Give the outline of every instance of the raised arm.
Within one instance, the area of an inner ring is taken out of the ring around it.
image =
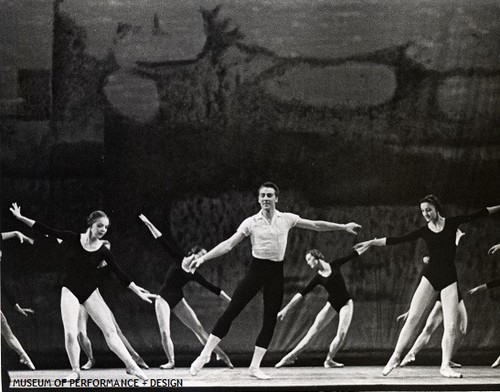
[[[231,237],[220,243],[206,254],[196,259],[192,259],[182,263],[182,268],[187,272],[194,273],[197,268],[206,261],[215,258],[222,256],[230,251],[245,238],[244,234],[238,231],[231,236]]]
[[[488,212],[490,215],[493,214],[500,212],[500,205],[495,205],[497,206],[487,207]]]
[[[35,221],[22,215],[21,212],[21,207],[16,204],[18,203],[13,203],[11,208],[10,209],[10,210],[15,218],[30,227],[34,227]]]
[[[170,255],[174,258],[179,262],[184,258],[185,254],[177,242],[173,238],[169,231],[164,235],[151,223],[147,217],[142,214],[138,216],[148,228],[154,237]]]
[[[13,231],[9,232],[5,232],[1,233],[2,240],[6,240],[14,238],[18,238],[21,243],[26,242],[27,242],[33,245],[34,241],[32,238],[28,237],[21,232],[17,231]]]
[[[493,246],[489,249],[488,254],[490,255],[494,254],[499,251],[500,251],[500,244],[497,244]]]
[[[352,222],[345,224],[341,224],[319,220],[311,220],[299,218],[295,226],[300,228],[312,230],[321,232],[330,231],[343,230],[351,234],[357,235],[356,230],[360,229],[362,226],[356,223]]]

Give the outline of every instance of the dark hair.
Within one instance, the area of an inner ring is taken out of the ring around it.
[[[317,249],[312,249],[307,251],[306,255],[309,254],[315,258],[318,259],[325,260],[325,258],[321,251],[320,251]]]
[[[427,195],[421,199],[419,204],[426,203],[428,203],[434,206],[437,212],[441,214],[443,211],[443,209],[441,203],[438,198],[434,195],[432,194]]]
[[[201,245],[198,244],[191,247],[188,253],[188,257],[189,256],[196,254],[200,252],[204,249]]]
[[[258,189],[260,192],[260,189],[265,188],[263,187],[271,188],[275,190],[275,195],[278,196],[279,194],[279,189],[277,185],[272,182],[264,182]]]
[[[102,211],[98,210],[94,211],[87,217],[87,226],[90,227],[99,219],[102,218],[108,218],[108,220],[109,220],[108,216]]]

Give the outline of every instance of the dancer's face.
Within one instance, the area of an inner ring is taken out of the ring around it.
[[[275,190],[274,188],[266,187],[262,187],[261,189],[260,187],[258,199],[260,205],[263,210],[271,210],[275,209],[275,206],[278,200],[278,198],[276,195]]]
[[[109,219],[105,217],[101,217],[96,220],[92,225],[90,229],[90,233],[93,238],[101,239],[106,233],[108,229],[109,225]]]
[[[315,269],[319,267],[319,259],[318,259],[311,254],[309,252],[305,257],[307,264],[313,269]]]
[[[420,206],[421,210],[423,216],[427,222],[437,220],[438,216],[438,212],[433,204],[427,202],[423,202]]]

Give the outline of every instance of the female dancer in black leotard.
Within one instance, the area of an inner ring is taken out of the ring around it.
[[[274,366],[278,368],[294,363],[298,356],[307,346],[312,339],[332,321],[336,312],[339,316],[338,329],[335,337],[331,342],[327,356],[324,362],[324,368],[330,368],[343,367],[343,364],[334,361],[333,358],[343,344],[351,322],[353,313],[353,301],[346,288],[345,282],[339,268],[343,265],[361,254],[356,251],[345,257],[327,263],[322,253],[316,249],[312,249],[307,252],[305,257],[307,262],[310,267],[316,270],[318,274],[311,280],[301,292],[296,294],[291,300],[278,314],[278,319],[283,320],[291,309],[296,306],[301,299],[310,292],[318,285],[323,286],[328,293],[328,299],[326,304],[317,315],[313,324],[304,337],[293,350],[280,360],[281,361]]]
[[[471,289],[466,293],[470,294],[474,294],[480,291],[492,289],[498,287],[500,287],[500,278],[499,278],[480,285]],[[500,244],[496,244],[491,248],[489,249],[488,254],[492,255],[493,254],[499,251],[500,251]],[[500,355],[494,362],[491,366],[493,368],[500,366]]]
[[[426,243],[430,258],[430,263],[416,290],[410,305],[408,318],[400,333],[394,352],[383,371],[383,376],[387,375],[400,364],[403,351],[410,342],[414,331],[421,317],[436,300],[437,294],[441,291],[444,331],[442,342],[442,360],[440,372],[444,377],[461,377],[460,373],[454,371],[450,366],[450,362],[454,347],[458,307],[457,275],[455,263],[455,255],[456,251],[455,238],[458,226],[478,218],[500,211],[500,206],[490,207],[474,214],[445,218],[441,215],[442,209],[439,201],[434,195],[429,195],[420,200],[420,207],[427,224],[419,229],[401,237],[383,238],[366,241],[355,245],[355,249],[363,249],[364,247],[393,245],[422,238]]]
[[[100,280],[99,268],[104,260],[121,282],[147,303],[152,301],[147,297],[148,292],[131,281],[117,264],[111,251],[103,244],[102,237],[106,234],[109,224],[109,218],[101,211],[95,211],[87,218],[88,230],[81,234],[53,229],[22,215],[20,208],[15,202],[10,210],[17,219],[41,233],[59,238],[65,242],[64,248],[67,272],[63,282],[61,293],[61,312],[65,333],[65,344],[72,370],[66,379],[76,379],[80,377],[80,367],[79,363],[80,349],[77,339],[78,331],[78,320],[80,304],[82,304],[103,333],[109,347],[124,363],[127,369],[127,373],[146,380],[146,376],[129,354],[117,333],[111,318],[111,311],[96,290]]]
[[[414,361],[416,356],[428,343],[432,335],[442,322],[443,318],[441,298],[441,294],[440,293],[427,319],[424,328],[407,354],[401,362],[400,366],[403,367]],[[457,351],[466,334],[468,321],[466,308],[464,302],[457,285],[458,295],[458,317],[457,326],[458,326],[455,344],[454,345],[454,352]],[[458,229],[456,235],[456,245],[458,246],[460,240],[465,233]],[[397,317],[397,321],[401,320],[406,321],[409,312],[407,312]],[[459,368],[462,366],[456,362],[450,361],[450,368]],[[424,263],[428,265],[430,258],[427,256],[424,257]]]
[[[35,370],[35,367],[21,344],[12,331],[3,312],[0,312],[1,320],[1,334],[4,338],[9,346],[20,356],[20,362],[32,370]],[[34,314],[34,310],[27,308],[22,308],[14,299],[14,297],[7,288],[2,276],[1,285],[1,289],[2,295],[16,311],[26,317],[30,314]],[[1,240],[5,240],[14,238],[18,238],[21,243],[26,242],[33,244],[33,240],[22,233],[18,231],[14,231],[10,232],[5,232],[1,233],[0,242],[1,245]],[[0,259],[1,261],[2,252],[0,247]]]
[[[149,221],[147,217],[141,214],[139,217],[148,228],[154,237],[172,257],[174,260],[169,266],[155,302],[156,313],[161,335],[162,345],[167,356],[168,362],[159,367],[163,369],[173,369],[175,365],[174,345],[171,338],[170,329],[170,312],[172,311],[181,321],[185,325],[192,331],[201,343],[205,344],[208,338],[208,334],[203,327],[193,310],[186,301],[182,289],[184,285],[190,281],[194,281],[220,297],[230,303],[230,298],[224,291],[210,283],[198,272],[191,274],[184,271],[181,266],[184,256],[183,252],[170,234],[164,235]],[[225,362],[228,367],[234,368],[228,356],[218,346],[215,350],[217,358]],[[206,253],[207,251],[198,246],[193,248],[188,256],[189,258],[198,257]]]

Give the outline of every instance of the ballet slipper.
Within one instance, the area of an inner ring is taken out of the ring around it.
[[[409,352],[401,362],[400,366],[403,367],[409,364],[410,363],[415,361],[415,354]]]
[[[399,356],[397,356],[393,355],[389,360],[385,367],[384,368],[382,373],[384,377],[385,376],[386,376],[393,370],[397,367],[398,367],[400,363],[400,359]]]
[[[281,359],[275,366],[277,368],[279,368],[285,366],[291,365],[296,361],[297,357],[292,357],[287,355]]]
[[[329,359],[327,358],[324,362],[324,367],[327,368],[340,368],[344,367],[344,364],[336,362],[331,359]]]
[[[94,367],[94,366],[96,362],[94,358],[89,358],[87,362],[80,368],[83,370],[89,370]]]
[[[227,355],[223,354],[225,355],[220,354],[216,354],[216,359],[217,361],[221,361],[225,363],[228,368],[232,369],[234,368],[234,366]]]
[[[149,369],[149,367],[141,357],[138,357],[135,361],[139,367],[145,369]]]
[[[148,378],[142,370],[137,365],[137,368],[131,368],[133,369],[128,368],[126,369],[126,373],[132,376],[134,376],[144,381],[147,381],[148,379]]]
[[[31,370],[36,370],[34,365],[30,359],[27,355],[23,355],[22,357],[21,355],[19,362],[25,365]]]
[[[462,366],[461,364],[451,361],[449,361],[449,364],[451,368],[461,368]]]
[[[271,377],[263,372],[260,368],[255,368],[251,367],[249,368],[250,376],[252,377],[263,380],[267,380],[271,379]]]
[[[454,371],[448,366],[443,367],[443,365],[440,369],[440,373],[443,377],[452,378],[462,378],[462,374]]]
[[[65,381],[75,380],[79,380],[81,376],[80,374],[80,370],[79,369],[77,370],[72,370],[72,372],[65,377],[64,378]]]
[[[202,357],[200,354],[191,365],[190,368],[190,373],[192,376],[196,376],[206,363],[208,363],[210,359],[210,357]]]
[[[500,366],[500,355],[496,360],[491,366],[492,368],[496,368],[496,367]]]
[[[160,365],[159,367],[162,369],[173,369],[175,367],[175,363],[173,362],[168,362],[168,363]]]

